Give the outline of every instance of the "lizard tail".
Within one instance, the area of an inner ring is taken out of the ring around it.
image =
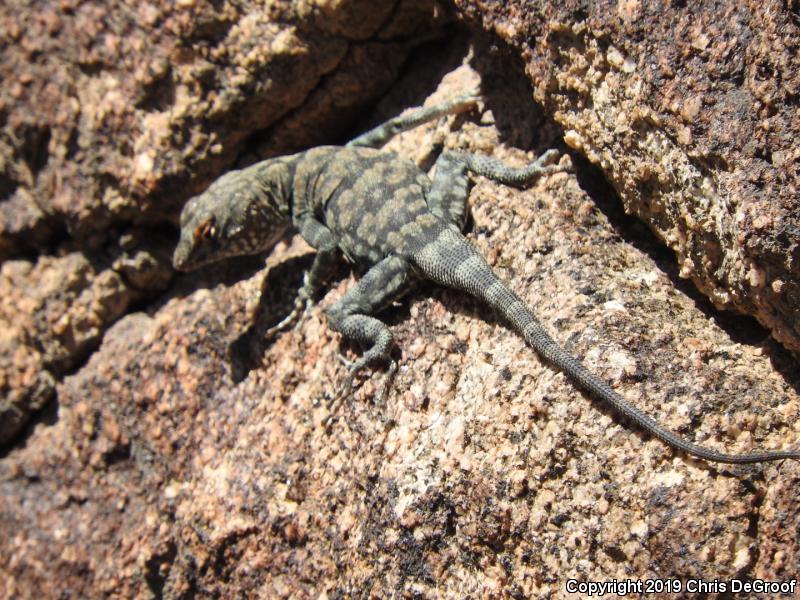
[[[498,311],[542,358],[559,369],[575,383],[594,397],[602,399],[639,427],[674,448],[708,461],[740,464],[800,458],[800,451],[769,451],[746,454],[729,454],[709,449],[689,441],[662,426],[651,417],[631,405],[608,385],[585,367],[581,362],[558,345],[546,331],[526,304],[498,278],[481,254],[454,228],[448,227],[439,231],[435,241],[431,241],[411,256],[412,263],[429,278],[441,284],[470,293]]]

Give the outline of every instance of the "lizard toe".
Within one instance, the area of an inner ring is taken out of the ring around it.
[[[266,339],[270,339],[294,326],[296,331],[300,327],[311,310],[312,302],[310,298],[303,296],[298,296],[291,312],[283,319],[275,325],[266,330],[265,335]]]
[[[379,406],[383,405],[395,376],[398,368],[397,362],[393,359],[389,358],[389,366],[379,391],[375,399],[375,404]]]

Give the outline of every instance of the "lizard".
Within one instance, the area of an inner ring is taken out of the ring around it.
[[[398,366],[390,354],[394,338],[388,326],[374,315],[406,292],[414,280],[425,279],[471,294],[499,313],[547,363],[562,371],[574,384],[603,401],[640,428],[678,451],[712,462],[747,463],[800,458],[800,451],[792,450],[731,454],[710,449],[681,437],[629,403],[553,340],[525,302],[502,281],[474,245],[461,233],[466,221],[470,185],[469,174],[480,175],[505,185],[523,186],[540,176],[561,170],[556,149],[547,151],[524,168],[513,168],[489,156],[446,150],[436,160],[432,179],[411,161],[381,148],[394,135],[445,115],[472,109],[480,99],[476,94],[466,94],[427,108],[419,108],[391,119],[341,146],[320,146],[286,156],[270,158],[238,170],[231,170],[185,204],[180,217],[180,238],[173,255],[173,266],[187,272],[230,257],[266,253],[293,228],[317,251],[289,315],[266,333],[270,336],[285,329],[301,317],[328,282],[341,258],[367,269],[360,280],[325,312],[329,327],[365,348],[359,359],[352,361],[337,401],[349,394],[354,376],[372,362],[383,361],[389,364],[381,398]]]

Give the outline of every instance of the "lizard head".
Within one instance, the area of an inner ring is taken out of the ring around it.
[[[231,171],[216,181],[204,192],[190,199],[183,208],[180,221],[180,239],[173,255],[173,266],[180,271],[192,271],[204,265],[232,257],[269,251],[285,233],[290,225],[290,221],[274,200],[273,194],[259,186],[242,171]]]

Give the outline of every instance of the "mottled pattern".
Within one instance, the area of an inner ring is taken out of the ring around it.
[[[231,171],[216,181],[202,194],[191,199],[184,207],[181,217],[181,236],[173,257],[173,265],[180,270],[193,270],[205,264],[232,256],[257,253],[271,248],[290,226],[290,221],[286,218],[289,208],[288,200],[291,195],[291,173],[295,161],[283,157],[257,164],[240,171]],[[217,210],[219,199],[224,199],[225,210]]]
[[[349,392],[354,375],[372,361],[385,360],[390,364],[386,385],[397,366],[389,355],[393,336],[385,324],[373,315],[408,289],[410,277],[422,277],[471,294],[498,311],[537,352],[592,395],[602,399],[640,427],[678,449],[710,461],[748,463],[800,457],[800,452],[790,451],[732,455],[709,450],[680,438],[632,406],[559,346],[543,328],[526,304],[500,280],[474,246],[460,232],[466,217],[469,171],[508,185],[520,185],[561,167],[551,164],[558,154],[552,149],[524,169],[511,168],[490,157],[447,151],[438,159],[433,183],[410,161],[371,146],[380,146],[396,133],[442,115],[472,106],[476,98],[464,95],[449,102],[398,117],[340,147],[321,147],[254,165],[248,169],[227,174],[200,196],[188,202],[182,220],[181,240],[174,257],[176,267],[186,269],[233,255],[266,251],[289,226],[295,226],[303,238],[318,251],[292,313],[276,329],[283,328],[300,316],[310,300],[325,286],[340,253],[354,263],[368,268],[364,276],[328,313],[330,327],[367,348],[362,357],[351,365],[340,399]]]

